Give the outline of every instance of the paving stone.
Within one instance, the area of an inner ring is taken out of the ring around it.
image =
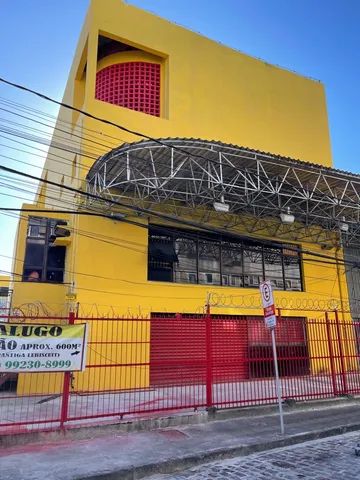
[[[208,480],[212,479],[223,480],[235,479],[248,480],[302,480],[360,480],[360,457],[355,456],[354,447],[360,440],[360,433],[350,433],[328,439],[318,440],[298,445],[250,455],[248,456],[204,465],[195,469],[188,470],[174,476],[170,475],[157,475],[148,480]]]

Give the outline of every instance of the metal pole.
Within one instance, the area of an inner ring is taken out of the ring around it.
[[[343,387],[343,391],[342,393],[346,395],[348,394],[347,377],[344,359],[343,345],[343,340],[341,334],[339,319],[337,310],[335,310],[335,318],[336,326],[338,341],[338,347],[340,360],[341,374]]]
[[[213,400],[212,381],[213,383],[212,374],[213,376],[212,367],[212,361],[213,363],[212,354],[212,320],[210,310],[210,296],[208,293],[207,301],[205,319],[205,325],[206,347],[206,405],[208,409],[212,408],[213,404]]]
[[[278,363],[275,338],[274,328],[272,328],[271,331],[272,342],[273,354],[274,364],[275,374],[276,388],[278,400],[279,409],[280,423],[281,432],[282,436],[285,432],[284,425],[283,413],[282,404],[282,398],[281,385],[279,376]]]
[[[64,372],[62,392],[62,398],[60,416],[60,428],[63,429],[65,428],[65,424],[67,420],[68,415],[69,399],[70,395],[71,377],[71,372]],[[69,314],[68,324],[72,326],[75,322],[75,316],[74,312],[70,311]]]
[[[326,326],[328,343],[329,353],[331,371],[333,390],[335,397],[337,394],[337,387],[336,370],[334,360],[334,356],[332,343],[331,330],[331,326],[329,322],[329,318],[327,310],[325,313]]]

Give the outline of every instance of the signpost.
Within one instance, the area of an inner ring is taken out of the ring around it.
[[[276,347],[275,335],[276,319],[275,307],[271,283],[270,281],[265,281],[260,284],[260,292],[263,306],[264,310],[264,319],[266,327],[271,330],[272,344],[273,355],[275,375],[276,387],[279,409],[280,420],[281,434],[285,434],[284,425],[282,403],[281,385],[279,375],[277,354]]]
[[[85,358],[87,335],[87,324],[65,325],[31,324],[19,323],[0,323],[0,372],[62,372],[81,371],[85,369]]]

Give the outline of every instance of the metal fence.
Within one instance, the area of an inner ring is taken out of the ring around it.
[[[262,317],[247,316],[156,314],[148,318],[77,318],[72,314],[69,318],[49,317],[21,318],[23,322],[53,324],[87,322],[90,330],[87,352],[86,371],[69,373],[0,373],[0,434],[31,431],[35,429],[54,429],[105,422],[113,423],[125,418],[164,411],[182,411],[198,409],[235,407],[277,402],[270,333],[264,325]],[[349,321],[336,312],[317,312],[317,319],[278,316],[276,331],[277,350],[283,398],[299,400],[334,397],[340,395],[360,393],[359,345],[360,323]],[[19,322],[19,318],[6,316],[0,321]]]

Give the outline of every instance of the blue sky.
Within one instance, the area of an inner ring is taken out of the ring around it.
[[[360,65],[360,0],[224,0],[220,2],[213,0],[131,0],[129,2],[246,53],[322,81],[326,89],[333,156],[335,167],[359,173],[360,143],[357,136],[360,131],[360,96],[359,89]],[[88,4],[88,0],[0,0],[0,76],[36,89],[61,100],[79,34]],[[52,114],[56,114],[56,107],[0,84],[0,97],[38,108]],[[0,255],[11,256],[17,220],[0,214]],[[25,157],[23,153],[0,146],[0,154],[42,165],[41,159],[36,157]],[[10,191],[1,186],[4,179],[0,181],[0,206],[20,206],[22,200],[9,197]],[[22,169],[39,176],[40,171],[0,156],[0,163]],[[11,270],[10,258],[0,256],[0,269]],[[11,144],[0,138],[0,144]],[[6,116],[0,111],[0,119]]]

